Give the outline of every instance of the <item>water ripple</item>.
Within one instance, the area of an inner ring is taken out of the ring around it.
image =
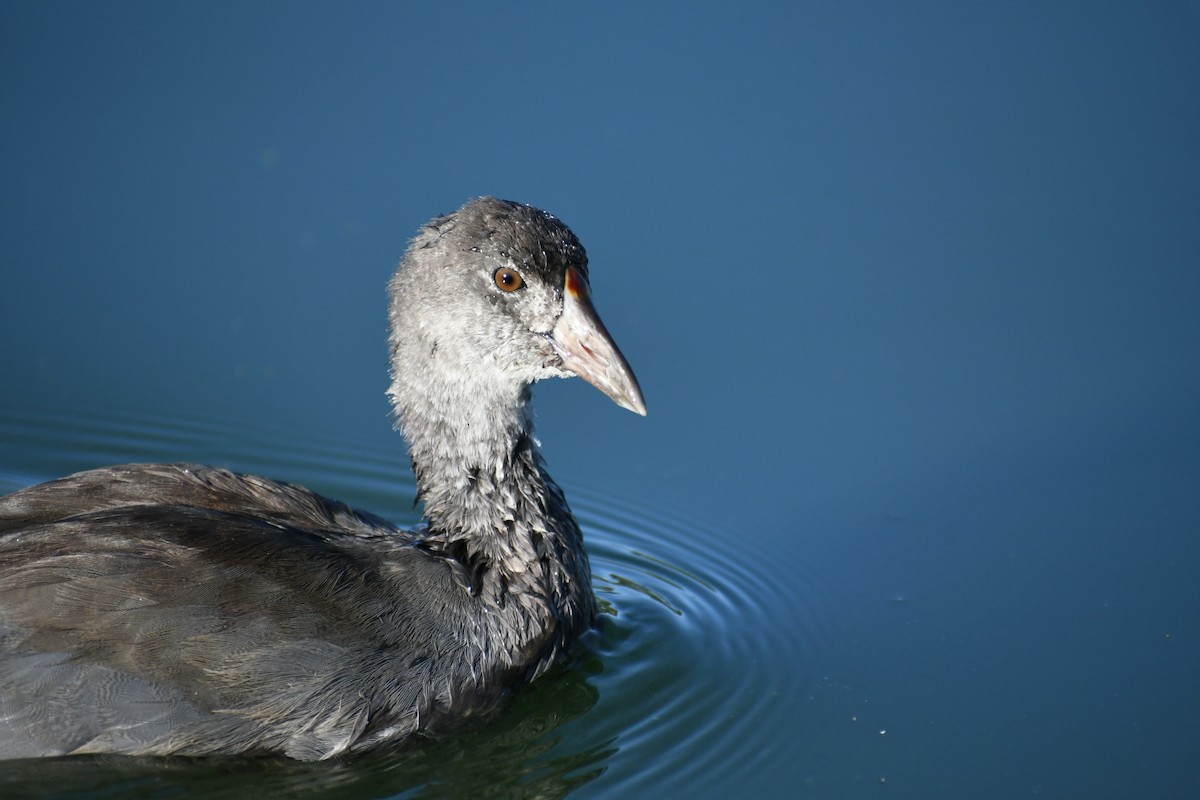
[[[609,616],[598,647],[605,670],[594,678],[602,698],[585,723],[600,727],[593,735],[611,736],[621,749],[624,763],[614,763],[621,776],[605,776],[606,789],[617,779],[624,790],[678,780],[695,770],[695,754],[705,753],[705,775],[718,775],[734,789],[748,774],[802,743],[774,741],[773,731],[797,729],[794,718],[816,677],[810,667],[827,648],[831,633],[822,624],[827,597],[819,581],[799,567],[792,572],[793,583],[785,585],[776,578],[778,570],[759,568],[758,560],[769,555],[753,548],[753,532],[721,532],[698,520],[666,515],[651,504],[634,505],[624,498],[619,504],[574,489],[571,502],[586,531],[597,595]]]

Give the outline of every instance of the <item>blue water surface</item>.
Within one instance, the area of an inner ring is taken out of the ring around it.
[[[646,390],[648,418],[625,413],[580,380],[538,387],[538,429],[549,463],[585,527],[605,621],[575,659],[521,694],[500,718],[454,738],[347,762],[73,760],[0,765],[0,795],[78,797],[317,795],[335,797],[1197,797],[1200,783],[1192,752],[1200,697],[1200,127],[1200,8],[1194,3],[762,3],[565,4],[77,3],[51,1],[0,4],[0,343],[0,491],[115,461],[202,461],[297,482],[405,524],[416,521],[411,475],[386,402],[386,280],[419,223],[484,193],[530,202],[563,217],[589,249],[595,302]]]

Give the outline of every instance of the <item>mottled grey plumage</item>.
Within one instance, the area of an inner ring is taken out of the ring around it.
[[[595,607],[581,534],[561,492],[547,474],[530,430],[530,385],[541,378],[580,374],[626,407],[645,414],[636,381],[589,304],[585,250],[558,219],[527,206],[484,197],[426,225],[416,236],[391,283],[392,400],[412,454],[426,521],[411,532],[291,485],[194,465],[132,465],[89,471],[0,498],[0,758],[103,752],[188,755],[269,752],[313,760],[366,749],[491,709],[513,688],[537,676],[593,621]],[[496,275],[502,268],[518,273],[520,288]]]

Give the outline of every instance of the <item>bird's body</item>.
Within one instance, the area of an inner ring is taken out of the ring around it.
[[[426,521],[410,532],[296,486],[195,465],[132,465],[89,471],[0,498],[0,758],[99,752],[159,755],[273,753],[312,760],[363,750],[488,711],[516,687],[543,672],[594,620],[595,608],[583,538],[561,492],[546,472],[530,426],[530,384],[543,377],[580,374],[625,406],[644,414],[638,386],[587,300],[586,257],[571,232],[553,217],[526,206],[484,197],[422,228],[392,281],[392,398],[413,459]]]

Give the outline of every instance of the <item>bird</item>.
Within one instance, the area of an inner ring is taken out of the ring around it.
[[[408,530],[293,484],[196,464],[134,464],[94,469],[20,490],[0,499],[0,759],[104,753],[149,756],[279,755],[312,761],[364,752],[420,735],[445,735],[467,720],[491,715],[515,690],[541,675],[596,623],[597,608],[583,536],[562,491],[551,479],[533,432],[530,392],[535,381],[579,375],[625,409],[646,415],[640,385],[591,302],[587,252],[559,218],[527,204],[481,196],[419,227],[389,283],[390,399],[414,469],[422,521]]]

